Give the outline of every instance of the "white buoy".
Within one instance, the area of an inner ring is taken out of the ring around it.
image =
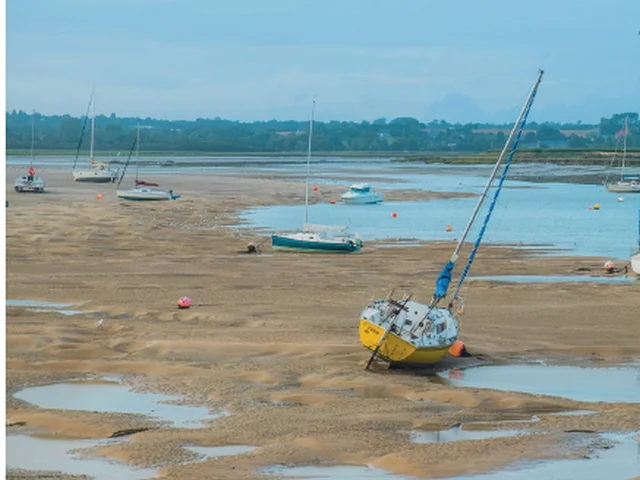
[[[619,197],[617,198],[618,202],[622,202],[624,200],[623,197]]]

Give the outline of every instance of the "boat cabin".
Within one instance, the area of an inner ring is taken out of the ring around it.
[[[355,184],[350,187],[350,191],[354,193],[361,194],[366,194],[371,193],[371,187],[367,184]]]

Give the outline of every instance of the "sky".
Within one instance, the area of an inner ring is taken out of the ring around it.
[[[6,0],[6,108],[48,114],[84,115],[94,84],[97,114],[174,119],[223,118],[242,121],[308,119],[312,97],[316,98],[317,120],[370,120],[408,116],[426,122],[439,118],[453,122],[514,122],[540,67],[545,73],[530,120],[594,123],[617,112],[640,111],[640,0],[537,0],[531,3],[496,0],[332,0]]]

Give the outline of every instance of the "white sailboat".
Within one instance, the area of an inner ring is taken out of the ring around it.
[[[310,224],[308,220],[309,188],[310,164],[314,116],[315,104],[315,98],[312,105],[309,127],[307,163],[307,172],[305,186],[305,209],[303,230],[291,233],[280,233],[272,235],[272,248],[277,249],[311,252],[347,253],[360,251],[362,244],[358,234],[346,234],[347,227]],[[344,232],[336,236],[335,232]]]
[[[43,193],[46,183],[41,177],[35,175],[35,171],[33,166],[35,139],[35,112],[32,112],[31,144],[30,155],[30,162],[28,174],[17,178],[14,183],[14,190],[19,193],[24,192],[28,192]]]
[[[621,174],[620,179],[616,182],[605,182],[605,185],[608,191],[612,193],[640,193],[640,176],[636,175],[624,175],[627,146],[628,126],[628,117],[625,117],[624,128],[620,133],[623,139],[623,150],[621,164]]]
[[[432,300],[427,304],[412,300],[410,294],[398,301],[392,298],[372,300],[361,313],[359,324],[359,334],[362,345],[372,352],[367,368],[377,356],[391,364],[420,365],[435,364],[443,359],[457,340],[459,335],[459,316],[463,314],[464,304],[459,293],[476,253],[500,192],[543,75],[541,70],[513,128],[499,156],[488,181],[480,197],[464,231],[451,257],[438,276]],[[475,243],[455,290],[446,307],[437,305],[446,298],[454,267],[466,238],[494,180],[495,176],[509,146],[511,150],[494,191],[494,195]]]
[[[179,195],[175,195],[172,190],[165,190],[153,188],[153,185],[158,186],[154,183],[139,181],[138,176],[139,156],[140,134],[140,127],[138,123],[136,131],[136,138],[135,142],[136,150],[136,163],[135,188],[128,190],[120,190],[119,187],[125,175],[129,159],[127,161],[122,175],[119,180],[116,191],[118,198],[122,200],[135,201],[157,201],[174,200],[181,197]]]
[[[92,92],[91,99],[91,127],[90,150],[90,168],[84,169],[76,169],[77,155],[72,172],[73,181],[76,182],[102,183],[115,182],[118,176],[118,171],[109,167],[107,163],[95,161],[94,157],[95,135],[95,99],[94,92]]]

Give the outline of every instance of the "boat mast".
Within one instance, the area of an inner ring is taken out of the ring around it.
[[[628,126],[628,116],[625,116],[623,135],[623,150],[622,161],[621,176],[621,180],[625,179],[624,178],[625,161],[626,157],[627,142]]]
[[[35,131],[35,109],[32,113],[31,138],[30,159],[30,166],[33,166],[34,154]]]
[[[311,115],[310,119],[309,128],[308,142],[307,163],[307,170],[305,186],[305,206],[304,225],[308,224],[308,212],[309,190],[310,163],[311,156],[313,124],[314,118],[315,102],[315,98],[314,96],[312,103]]]
[[[92,98],[91,103],[92,107],[91,120],[91,126],[90,149],[90,159],[91,163],[94,163],[94,145],[95,123],[95,97],[92,91]]]
[[[528,96],[527,100],[522,108],[518,119],[515,123],[495,165],[489,179],[484,188],[474,210],[462,235],[457,245],[451,258],[451,261],[455,263],[459,255],[461,249],[480,209],[487,196],[487,193],[496,175],[504,157],[518,129],[518,126],[522,119],[530,103],[530,101],[535,92],[538,87],[544,72],[541,69],[538,74],[538,77]]]
[[[509,167],[516,149],[521,134],[543,75],[544,71],[539,69],[538,76],[518,117],[499,157],[492,173],[477,204],[461,240],[458,244],[454,253],[439,275],[436,284],[436,289],[427,312],[424,316],[425,319],[442,298],[446,297],[448,288],[451,281],[451,274],[458,256],[464,238],[468,233],[475,217],[479,210],[507,149],[510,145],[510,153],[506,162],[487,214],[464,269],[458,282],[452,299],[456,299],[473,261],[496,202]],[[428,322],[423,321],[414,325],[410,331],[412,335],[419,335],[427,327]]]
[[[137,126],[136,147],[136,165],[135,178],[136,184],[137,186],[138,176],[138,168],[139,154],[140,134],[140,126],[138,121]]]

